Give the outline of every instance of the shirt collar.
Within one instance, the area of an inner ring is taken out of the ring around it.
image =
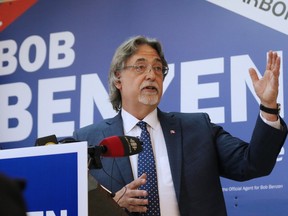
[[[122,108],[121,114],[122,116],[124,130],[124,134],[126,134],[130,132],[140,120],[136,118],[132,115]],[[154,109],[153,111],[146,116],[143,120],[144,121],[154,130],[159,122],[157,115],[157,109]]]

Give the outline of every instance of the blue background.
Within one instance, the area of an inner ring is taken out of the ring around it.
[[[26,82],[32,90],[32,101],[28,109],[33,116],[33,127],[29,136],[24,140],[4,143],[0,143],[1,148],[23,147],[33,145],[38,136],[37,127],[38,79],[76,75],[76,90],[57,94],[57,98],[71,98],[71,112],[53,116],[55,122],[75,120],[75,129],[80,127],[79,114],[81,75],[97,73],[108,92],[107,76],[111,60],[115,50],[121,43],[129,37],[137,34],[158,38],[162,43],[167,61],[175,64],[175,77],[163,96],[160,108],[165,111],[180,111],[180,84],[181,73],[180,66],[182,62],[222,57],[224,58],[224,73],[205,77],[200,82],[219,81],[220,85],[220,96],[215,100],[204,100],[199,103],[204,107],[225,106],[225,119],[224,128],[236,136],[248,141],[250,137],[259,110],[257,102],[248,94],[248,118],[246,122],[231,122],[230,95],[230,57],[239,55],[248,54],[261,72],[265,70],[265,59],[267,50],[283,50],[284,105],[288,106],[285,98],[287,91],[287,70],[288,36],[244,17],[203,0],[182,0],[178,1],[152,0],[141,1],[135,0],[107,0],[103,1],[87,0],[78,1],[74,0],[40,0],[0,34],[0,40],[14,39],[19,47],[25,38],[35,34],[41,36],[49,47],[49,35],[56,32],[71,31],[75,37],[74,49],[76,54],[75,60],[70,67],[48,70],[48,56],[44,64],[38,71],[31,73],[26,72],[18,65],[16,72],[10,75],[0,77],[0,84],[20,82]],[[285,187],[280,190],[269,190],[230,192],[224,192],[229,215],[270,215],[288,215],[287,166],[286,154],[282,161],[278,163],[270,176],[257,179],[242,183],[222,179],[223,187],[246,186],[255,185],[280,184]],[[94,123],[100,122],[102,118],[95,104],[94,115]],[[18,124],[11,120],[11,126]],[[90,90],[97,91],[97,86]],[[284,109],[284,120],[286,118]]]

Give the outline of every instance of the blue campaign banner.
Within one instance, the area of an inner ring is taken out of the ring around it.
[[[265,70],[267,54],[269,50],[277,51],[281,59],[278,102],[281,103],[281,115],[286,122],[287,91],[288,33],[288,0],[275,1],[225,0],[169,0],[148,0],[144,1],[112,0],[99,1],[95,0],[41,0],[11,1],[0,1],[0,148],[7,149],[28,147],[34,144],[36,138],[54,134],[59,138],[71,136],[74,130],[116,115],[109,102],[107,77],[111,60],[115,50],[122,42],[132,36],[143,35],[159,39],[164,47],[165,56],[169,64],[169,73],[165,79],[163,95],[159,108],[164,111],[199,112],[207,112],[214,123],[219,124],[232,134],[249,142],[256,119],[259,113],[259,101],[254,91],[248,71],[250,67],[255,68],[260,78]],[[286,143],[281,150],[274,171],[268,176],[241,183],[225,179],[221,179],[229,215],[237,216],[248,215],[288,215],[288,181]]]
[[[12,178],[26,181],[26,186],[24,192],[24,197],[28,210],[27,215],[30,216],[49,215],[64,216],[83,216],[87,215],[88,208],[87,199],[88,194],[87,183],[87,164],[84,162],[87,161],[87,145],[86,141],[81,143],[75,143],[59,145],[36,147],[30,147],[18,149],[4,150],[0,152],[0,172]]]

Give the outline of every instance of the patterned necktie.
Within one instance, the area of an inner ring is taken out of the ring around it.
[[[139,153],[138,158],[138,177],[145,173],[147,174],[147,180],[146,184],[141,186],[139,189],[148,191],[148,209],[146,213],[145,213],[141,215],[150,216],[160,216],[160,209],[159,200],[158,189],[157,178],[156,169],[153,151],[150,138],[150,135],[147,129],[147,123],[143,121],[141,121],[136,124],[141,128],[142,131],[140,137],[140,138],[143,143],[143,151]]]

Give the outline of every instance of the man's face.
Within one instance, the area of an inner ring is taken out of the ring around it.
[[[120,81],[114,85],[120,90],[122,98],[122,105],[125,110],[133,110],[145,106],[153,109],[156,108],[160,101],[162,95],[163,81],[164,77],[162,73],[157,72],[157,68],[162,67],[162,63],[158,54],[153,48],[148,45],[139,45],[137,52],[126,61],[125,68],[118,75]],[[140,72],[139,68],[147,67],[145,71]]]

